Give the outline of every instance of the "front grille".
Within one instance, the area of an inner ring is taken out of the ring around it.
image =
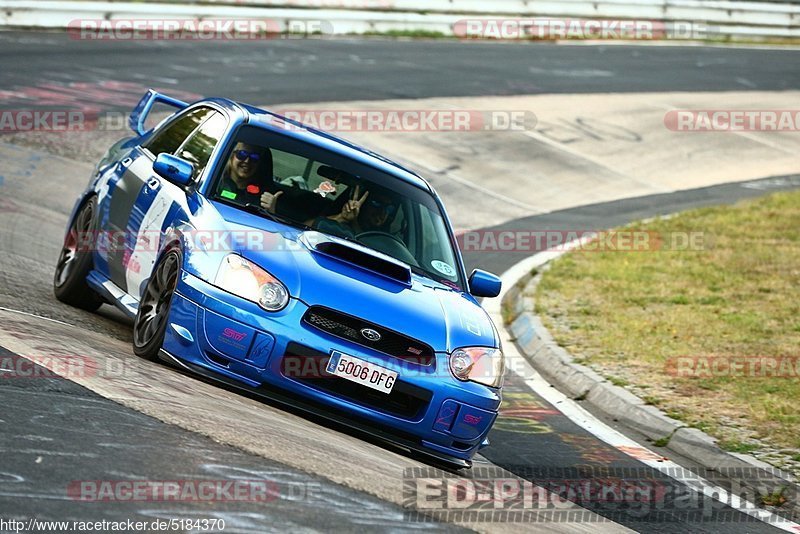
[[[328,373],[326,370],[330,355],[293,342],[290,342],[281,362],[281,372],[284,376],[361,405],[408,420],[416,420],[423,416],[433,395],[430,391],[399,380],[395,384],[390,394],[383,393]]]
[[[357,318],[326,308],[316,306],[309,308],[302,320],[312,326],[333,335],[397,358],[410,362],[428,366],[434,364],[435,358],[433,349],[427,345],[404,335]],[[365,329],[371,329],[380,334],[381,339],[377,341],[370,341],[360,333]]]

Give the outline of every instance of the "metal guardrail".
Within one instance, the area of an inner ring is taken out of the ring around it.
[[[342,0],[234,0],[202,0],[178,2],[133,2],[0,0],[0,26],[63,28],[76,19],[86,18],[107,19],[177,17],[200,18],[267,18],[286,29],[291,29],[293,21],[324,20],[334,34],[426,32],[454,35],[457,24],[467,19],[526,18],[557,18],[575,20],[615,19],[705,25],[707,37],[726,39],[800,38],[800,4],[727,0],[547,0],[532,2],[528,0]]]
[[[713,24],[800,26],[800,4],[795,0],[776,1],[772,0],[749,1],[743,0],[552,0],[545,1],[517,0],[287,0],[196,0],[192,3],[215,5],[239,5],[267,7],[339,9],[413,12],[421,13],[472,14],[510,16],[566,16],[583,17],[641,19],[671,21],[701,21]]]

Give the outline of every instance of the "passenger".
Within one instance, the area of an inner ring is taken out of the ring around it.
[[[356,186],[349,199],[338,214],[326,217],[317,218],[312,225],[319,230],[352,239],[364,232],[377,231],[389,233],[388,227],[392,216],[397,212],[397,206],[390,195],[382,191],[376,192],[370,200],[370,191],[366,190],[362,196],[360,192],[360,186]]]
[[[319,217],[314,220],[312,224],[313,227],[323,232],[348,238],[354,240],[356,233],[356,225],[358,216],[363,205],[369,195],[369,191],[365,191],[364,195],[360,197],[360,186],[357,185],[344,205],[338,214],[325,217]]]

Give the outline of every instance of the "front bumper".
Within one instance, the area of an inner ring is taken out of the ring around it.
[[[225,292],[183,271],[173,302],[163,347],[164,351],[194,371],[220,378],[230,384],[272,397],[280,394],[312,404],[312,411],[344,416],[358,427],[385,439],[441,457],[468,462],[486,441],[486,437],[496,417],[500,402],[499,391],[476,383],[459,381],[450,374],[446,353],[436,353],[434,365],[426,366],[393,357],[328,333],[302,321],[308,305],[294,298],[282,312],[268,313],[255,304]],[[381,393],[326,373],[325,369],[330,352],[334,349],[399,373],[391,394]]]

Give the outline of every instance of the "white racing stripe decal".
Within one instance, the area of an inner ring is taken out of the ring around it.
[[[127,293],[132,296],[138,301],[140,297],[140,287],[143,281],[150,275],[156,260],[160,248],[161,230],[172,205],[172,197],[169,184],[162,183],[157,192],[156,197],[145,214],[137,236],[136,242],[125,268]]]

